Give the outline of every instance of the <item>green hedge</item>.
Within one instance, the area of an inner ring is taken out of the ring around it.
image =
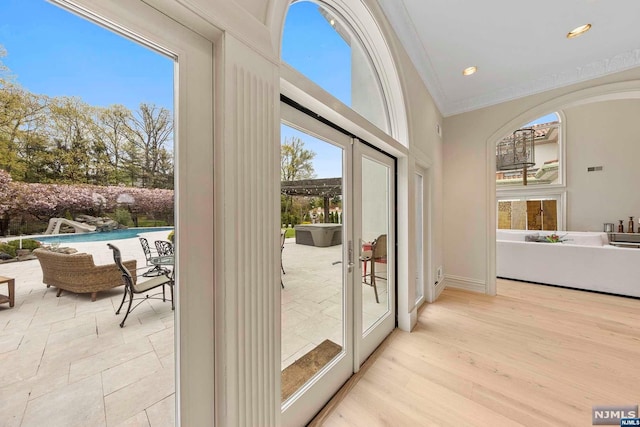
[[[0,243],[0,251],[9,255],[16,258],[16,252],[20,247],[20,240],[14,240],[4,243]],[[35,240],[31,239],[22,239],[22,249],[27,249],[32,250],[40,247],[41,246],[39,242]]]

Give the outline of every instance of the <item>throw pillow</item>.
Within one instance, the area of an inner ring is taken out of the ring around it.
[[[539,233],[534,234],[526,235],[525,236],[525,242],[537,242],[539,239]]]

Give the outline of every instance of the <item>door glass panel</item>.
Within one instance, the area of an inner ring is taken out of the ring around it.
[[[343,213],[343,178],[344,150],[340,147],[283,124],[281,130],[281,233],[282,238],[281,261],[282,296],[281,301],[281,341],[282,403],[288,399],[345,349],[345,281],[343,271],[344,264],[342,242],[346,241],[342,225]]]
[[[389,286],[387,266],[388,262],[387,254],[391,252],[388,243],[390,232],[390,195],[390,167],[363,156],[362,161],[362,254],[360,258],[363,288],[362,293],[362,317],[363,333],[370,329],[377,321],[390,311]]]

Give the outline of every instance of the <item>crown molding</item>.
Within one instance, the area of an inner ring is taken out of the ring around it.
[[[581,66],[555,73],[548,74],[533,80],[487,93],[480,96],[458,101],[451,101],[445,100],[442,111],[444,116],[448,116],[463,113],[554,89],[594,79],[625,70],[640,66],[640,49],[635,49],[604,58]],[[429,88],[429,83],[425,83]]]
[[[406,8],[404,2],[400,1],[380,1],[379,3],[390,23],[397,22],[401,22],[405,23],[400,30],[392,25],[405,50],[413,63],[426,86],[438,110],[442,113],[446,104],[446,97],[442,86],[438,78],[434,67],[429,58],[426,48],[421,41],[416,25]]]
[[[640,49],[629,50],[576,67],[546,74],[532,80],[524,81],[518,84],[489,91],[477,96],[457,100],[449,99],[433,65],[429,58],[428,49],[421,40],[416,23],[402,1],[384,1],[380,3],[389,21],[395,23],[403,23],[400,27],[393,25],[394,29],[441,113],[445,117],[463,113],[498,104],[520,98],[586,81],[640,66]]]

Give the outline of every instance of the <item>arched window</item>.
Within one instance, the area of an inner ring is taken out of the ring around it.
[[[560,230],[564,228],[565,196],[563,186],[564,159],[562,145],[562,125],[559,113],[553,112],[526,124],[498,142],[496,150],[497,162],[496,178],[497,200],[497,229],[552,230]],[[514,164],[511,168],[510,161]]]
[[[562,184],[562,176],[561,123],[558,113],[551,113],[526,124],[498,142],[497,147],[497,158],[496,185],[498,190],[515,187],[533,186]],[[513,162],[514,155],[520,159]],[[527,164],[523,166],[523,155]],[[508,166],[512,162],[513,166]]]
[[[390,116],[381,79],[377,72],[372,58],[364,47],[361,37],[341,14],[327,3],[302,0],[292,2],[287,14],[282,41],[282,60],[386,133],[391,135]]]

